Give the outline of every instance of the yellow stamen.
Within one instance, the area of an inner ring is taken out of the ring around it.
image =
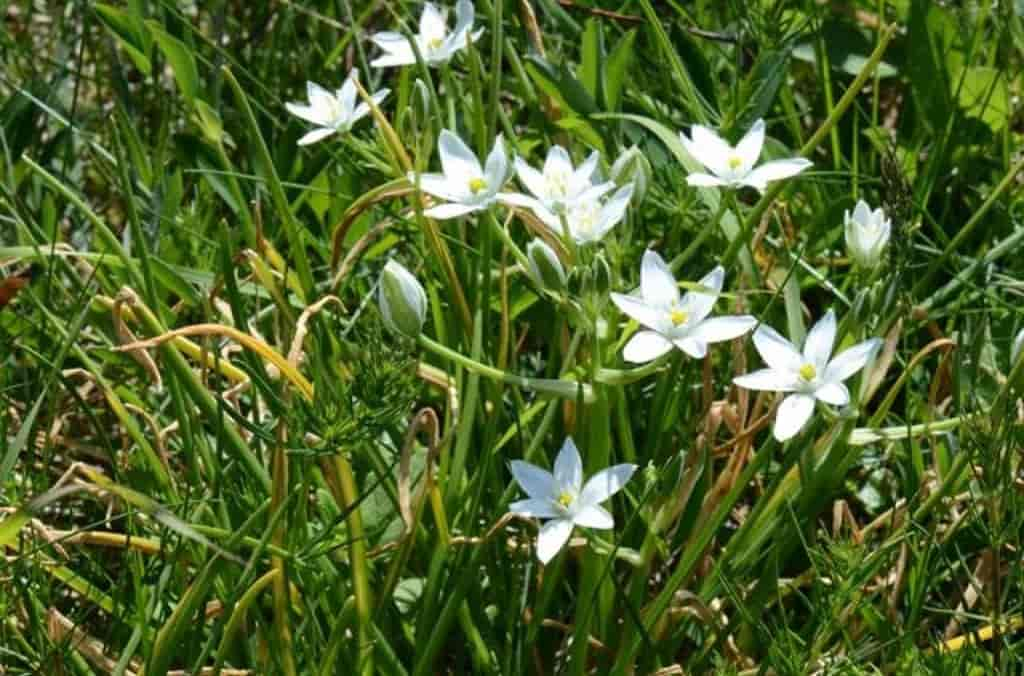
[[[429,40],[427,44],[431,50],[436,50],[440,48],[443,43],[443,39],[434,37],[434,38]]]
[[[570,506],[573,501],[573,496],[567,491],[563,491],[558,497],[557,501],[562,507],[567,508]]]
[[[686,322],[688,318],[688,313],[682,310],[676,308],[671,310],[669,314],[670,319],[673,325],[678,327]]]
[[[474,178],[469,181],[469,189],[474,195],[478,193],[487,188],[487,182],[482,178]]]
[[[730,169],[735,170],[739,168],[742,164],[742,159],[736,156],[731,156],[728,161],[728,165]]]
[[[799,370],[799,374],[802,379],[806,381],[812,381],[816,376],[816,368],[812,364],[808,363],[802,366]]]

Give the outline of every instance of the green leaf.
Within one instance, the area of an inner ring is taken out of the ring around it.
[[[737,129],[748,129],[757,119],[765,117],[787,75],[788,52],[779,50],[769,50],[760,54],[753,68],[741,85],[740,97],[743,106],[732,126]]]
[[[138,70],[146,75],[151,74],[152,65],[148,55],[152,45],[152,39],[145,27],[134,14],[127,14],[124,10],[102,3],[95,3],[93,6],[99,19],[117,40],[121,47],[126,51]]]
[[[961,83],[957,96],[958,105],[969,115],[980,118],[994,132],[1001,130],[1008,123],[1011,111],[1009,91],[1006,79],[997,68],[979,66],[972,66],[961,70],[956,76],[956,81]]]
[[[536,55],[529,55],[526,60],[526,70],[536,84],[543,92],[556,100],[564,108],[581,115],[588,115],[598,111],[595,101],[579,81],[564,66],[556,67]]]
[[[579,71],[579,78],[583,87],[594,101],[602,101],[602,67],[604,59],[603,46],[603,36],[599,22],[592,18],[586,21],[581,50],[581,65]]]
[[[157,43],[174,72],[175,79],[183,96],[191,103],[197,99],[199,92],[199,77],[195,59],[185,43],[165,32],[157,22],[153,21],[146,22]]]
[[[606,108],[613,111],[617,109],[621,96],[626,77],[634,57],[634,44],[637,33],[635,29],[626,33],[613,48],[606,62],[604,81],[604,91]]]

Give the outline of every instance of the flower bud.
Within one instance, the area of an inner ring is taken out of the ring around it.
[[[567,275],[555,251],[541,239],[535,239],[527,245],[527,254],[531,275],[540,288],[553,292],[561,292],[565,288],[567,281]]]
[[[610,170],[610,177],[617,185],[622,186],[632,181],[634,187],[632,195],[633,204],[639,204],[643,200],[652,169],[649,162],[642,152],[634,145],[622,153],[613,164]]]
[[[1012,344],[1010,366],[1011,370],[1015,365],[1021,353],[1022,347],[1024,347],[1024,328],[1016,336]]]
[[[866,269],[871,269],[878,265],[891,233],[891,222],[880,207],[872,212],[866,202],[859,199],[852,214],[848,210],[844,215],[845,236],[848,253],[857,265]]]
[[[610,266],[603,253],[598,253],[594,259],[592,264],[593,274],[593,289],[594,293],[602,297],[608,294],[612,286],[612,274]]]
[[[378,287],[378,300],[384,323],[392,330],[415,339],[421,332],[426,319],[427,303],[426,294],[422,286],[417,280],[405,267],[393,260],[389,260],[381,274]]]

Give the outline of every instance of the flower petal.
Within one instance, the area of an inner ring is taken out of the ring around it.
[[[543,167],[543,173],[545,177],[560,176],[566,179],[573,173],[573,167],[570,155],[566,149],[561,146],[556,144],[549,148]]]
[[[632,337],[623,349],[623,358],[627,361],[633,363],[645,363],[658,358],[672,349],[673,344],[657,332],[645,330],[637,333]]]
[[[597,505],[586,505],[573,515],[573,522],[577,525],[589,528],[607,530],[614,528],[614,520],[611,514],[601,506]]]
[[[578,492],[582,486],[583,466],[581,456],[571,436],[566,438],[556,458],[554,466],[554,479],[556,486],[556,490],[560,491],[565,488],[571,488]]]
[[[774,427],[774,435],[778,441],[785,441],[796,435],[806,424],[813,413],[815,405],[815,399],[811,395],[797,393],[788,395],[779,406]]]
[[[848,388],[843,384],[839,382],[827,383],[817,388],[814,392],[815,398],[829,404],[837,406],[844,406],[848,404],[850,400],[850,394]]]
[[[632,196],[634,185],[631,183],[619,188],[601,208],[598,222],[595,228],[595,234],[593,239],[601,239],[613,227],[623,219]]]
[[[535,169],[519,157],[515,157],[514,165],[518,179],[533,195],[539,198],[543,197],[545,193],[545,180],[543,174]]]
[[[882,345],[882,340],[878,338],[872,338],[851,347],[839,354],[828,364],[823,378],[824,382],[842,382],[864,367]]]
[[[633,296],[612,292],[610,295],[612,301],[621,311],[632,319],[649,328],[658,328],[659,324],[663,318],[663,311],[650,305],[646,302]]]
[[[687,184],[693,187],[721,187],[729,185],[729,183],[717,177],[708,174],[700,173],[692,173],[687,176],[686,180]]]
[[[369,113],[370,113],[371,109],[367,103],[363,102],[356,106],[351,116],[350,124],[360,119]],[[375,105],[379,106],[387,97],[390,93],[389,89],[385,88],[372,94],[370,97],[373,101]]]
[[[732,383],[746,389],[761,391],[767,391],[790,392],[796,390],[797,379],[791,372],[781,371],[770,368],[765,368],[750,373],[735,377]]]
[[[624,463],[612,466],[598,472],[585,483],[578,499],[578,503],[581,509],[586,506],[597,505],[603,502],[622,489],[638,468],[635,464]]]
[[[555,519],[545,523],[539,531],[537,543],[537,556],[542,563],[546,564],[554,558],[570,538],[573,528],[573,522],[567,519]]]
[[[871,220],[871,211],[869,205],[861,198],[856,204],[853,213],[853,219],[862,225],[867,225]]]
[[[681,304],[688,314],[691,322],[699,322],[709,315],[716,301],[724,283],[724,267],[717,266],[697,282],[697,286],[708,291],[700,291],[692,290],[687,292],[682,299]]]
[[[510,503],[509,508],[509,512],[523,516],[542,519],[559,518],[563,517],[563,512],[559,510],[555,503],[549,500],[541,500],[530,498]]]
[[[286,110],[293,115],[319,126],[323,126],[327,124],[326,116],[323,111],[304,104],[294,103],[289,102],[285,104]]]
[[[651,249],[647,249],[643,255],[641,265],[641,290],[644,303],[655,306],[667,306],[678,303],[680,296],[676,280],[668,265],[658,253]]]
[[[767,162],[754,169],[743,178],[742,182],[762,192],[764,191],[768,182],[784,179],[796,175],[812,166],[812,162],[803,158],[794,158]]]
[[[736,338],[750,331],[757,323],[757,318],[748,315],[740,316],[722,316],[705,319],[691,329],[689,335],[702,342],[707,343],[721,342]]]
[[[536,209],[539,205],[538,201],[532,197],[519,193],[512,193],[498,192],[497,197],[498,201],[508,205],[532,209]]]
[[[720,175],[728,169],[728,161],[734,150],[727,142],[711,129],[702,125],[694,124],[691,128],[691,137],[692,141],[688,144],[684,142],[687,151],[697,160],[703,164],[715,175]]]
[[[744,136],[736,146],[736,154],[741,159],[742,163],[740,170],[744,175],[753,168],[760,156],[763,146],[765,134],[765,123],[763,119],[759,119],[754,122],[751,128]]]
[[[297,143],[300,146],[304,146],[312,144],[325,138],[335,133],[336,130],[332,128],[319,128],[309,132],[300,138]]]
[[[434,3],[427,2],[424,6],[420,19],[419,26],[419,36],[426,44],[433,40],[443,40],[447,33],[447,18],[444,12],[437,7]]]
[[[463,184],[467,186],[472,179],[482,177],[483,171],[478,159],[463,141],[455,134],[446,129],[440,133],[438,146],[442,166],[445,176],[454,182]]]
[[[410,182],[415,185],[418,181],[421,191],[433,196],[449,201],[456,202],[464,201],[468,197],[466,193],[460,185],[453,185],[445,175],[433,173],[421,174],[417,177],[414,173],[410,173],[407,177]]]
[[[828,363],[833,348],[837,327],[836,317],[833,310],[829,309],[823,317],[811,328],[806,337],[804,345],[803,354],[806,361],[813,365],[818,372],[822,372]]]
[[[766,364],[775,370],[794,373],[798,372],[803,363],[803,357],[793,344],[768,325],[762,324],[755,333],[753,339],[757,350]]]
[[[707,344],[697,338],[688,336],[674,341],[674,344],[681,350],[689,356],[695,359],[701,359],[705,357],[707,353]]]
[[[425,216],[439,220],[445,220],[455,218],[483,209],[486,205],[480,204],[444,203],[434,206],[423,211]]]
[[[555,481],[551,473],[531,463],[513,459],[510,463],[510,469],[516,481],[531,499],[553,502],[557,499]]]
[[[506,180],[508,172],[508,161],[502,134],[499,133],[496,137],[491,151],[486,159],[484,174],[487,182],[487,188],[489,192],[496,193],[500,189]]]

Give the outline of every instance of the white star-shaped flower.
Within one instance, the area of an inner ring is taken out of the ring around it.
[[[750,315],[708,317],[721,291],[724,280],[724,270],[720,265],[698,282],[704,290],[689,291],[681,297],[676,280],[665,261],[653,250],[647,250],[643,256],[641,268],[641,298],[612,292],[611,298],[620,310],[647,328],[636,333],[625,346],[622,357],[629,362],[642,363],[656,359],[675,347],[694,358],[704,358],[708,344],[733,339],[749,331],[758,321]]]
[[[755,168],[763,147],[765,134],[765,122],[759,118],[736,146],[732,146],[711,129],[698,124],[693,125],[691,131],[692,139],[680,132],[680,139],[687,152],[709,170],[712,174],[692,173],[687,178],[687,183],[692,186],[705,187],[735,187],[750,186],[761,192],[765,190],[768,182],[791,177],[803,171],[813,164],[809,160],[802,158],[785,159],[766,162]]]
[[[542,219],[545,212],[559,214],[579,202],[595,200],[615,188],[615,182],[594,182],[600,154],[595,150],[579,167],[574,167],[567,149],[555,144],[549,149],[543,168],[539,171],[517,156],[515,162],[516,175],[533,196],[516,193],[503,193],[498,197],[507,203],[532,209]]]
[[[754,335],[755,347],[768,367],[733,379],[735,384],[748,389],[784,392],[788,394],[779,406],[774,427],[774,435],[780,441],[788,440],[797,434],[811,418],[817,400],[837,406],[845,406],[850,402],[851,394],[843,382],[865,366],[882,344],[881,339],[873,338],[854,345],[830,360],[837,329],[835,313],[831,309],[808,332],[801,352],[795,345],[767,325],[760,326]]]
[[[884,210],[880,207],[872,211],[864,200],[858,200],[852,213],[848,211],[844,212],[844,231],[848,251],[852,259],[863,268],[870,269],[876,266],[881,260],[881,256],[890,238],[891,232],[891,221],[885,215]]]
[[[587,199],[578,199],[559,214],[540,207],[534,209],[536,214],[548,228],[563,237],[567,226],[569,235],[577,245],[583,245],[597,243],[617,224],[624,218],[634,190],[634,184],[630,183],[619,188],[606,199],[596,194],[587,196]]]
[[[357,104],[358,93],[355,82],[359,72],[352,70],[340,89],[333,93],[313,82],[307,82],[307,90],[308,104],[296,103],[285,103],[288,112],[314,124],[317,128],[304,135],[298,142],[299,146],[312,144],[334,133],[343,133],[349,131],[358,120],[370,113],[370,106],[365,102]],[[371,95],[372,100],[378,105],[389,95],[390,90],[383,89]]]
[[[622,489],[637,469],[634,464],[620,464],[601,470],[584,483],[581,457],[571,437],[567,437],[556,459],[553,473],[527,462],[515,460],[510,463],[512,473],[516,481],[528,495],[527,499],[514,502],[509,506],[510,512],[524,516],[548,520],[540,528],[537,544],[537,556],[545,565],[559,552],[571,536],[574,526],[608,530],[614,527],[614,518],[600,504]]]
[[[507,179],[508,165],[502,134],[497,137],[483,167],[475,155],[457,135],[444,129],[440,134],[438,145],[443,174],[430,173],[417,175],[410,171],[408,178],[410,182],[417,183],[422,191],[447,202],[424,210],[426,216],[439,219],[448,219],[485,209],[494,203],[499,190]]]
[[[449,61],[456,52],[466,47],[470,40],[474,42],[481,36],[483,29],[472,32],[472,25],[474,21],[474,6],[470,0],[460,0],[455,7],[456,20],[454,29],[449,32],[447,22],[447,9],[441,9],[433,3],[427,2],[420,17],[419,32],[413,38],[425,63],[429,65],[438,65]],[[386,67],[416,64],[416,55],[408,38],[400,32],[386,31],[372,35],[371,40],[385,52],[369,64],[374,67]]]

